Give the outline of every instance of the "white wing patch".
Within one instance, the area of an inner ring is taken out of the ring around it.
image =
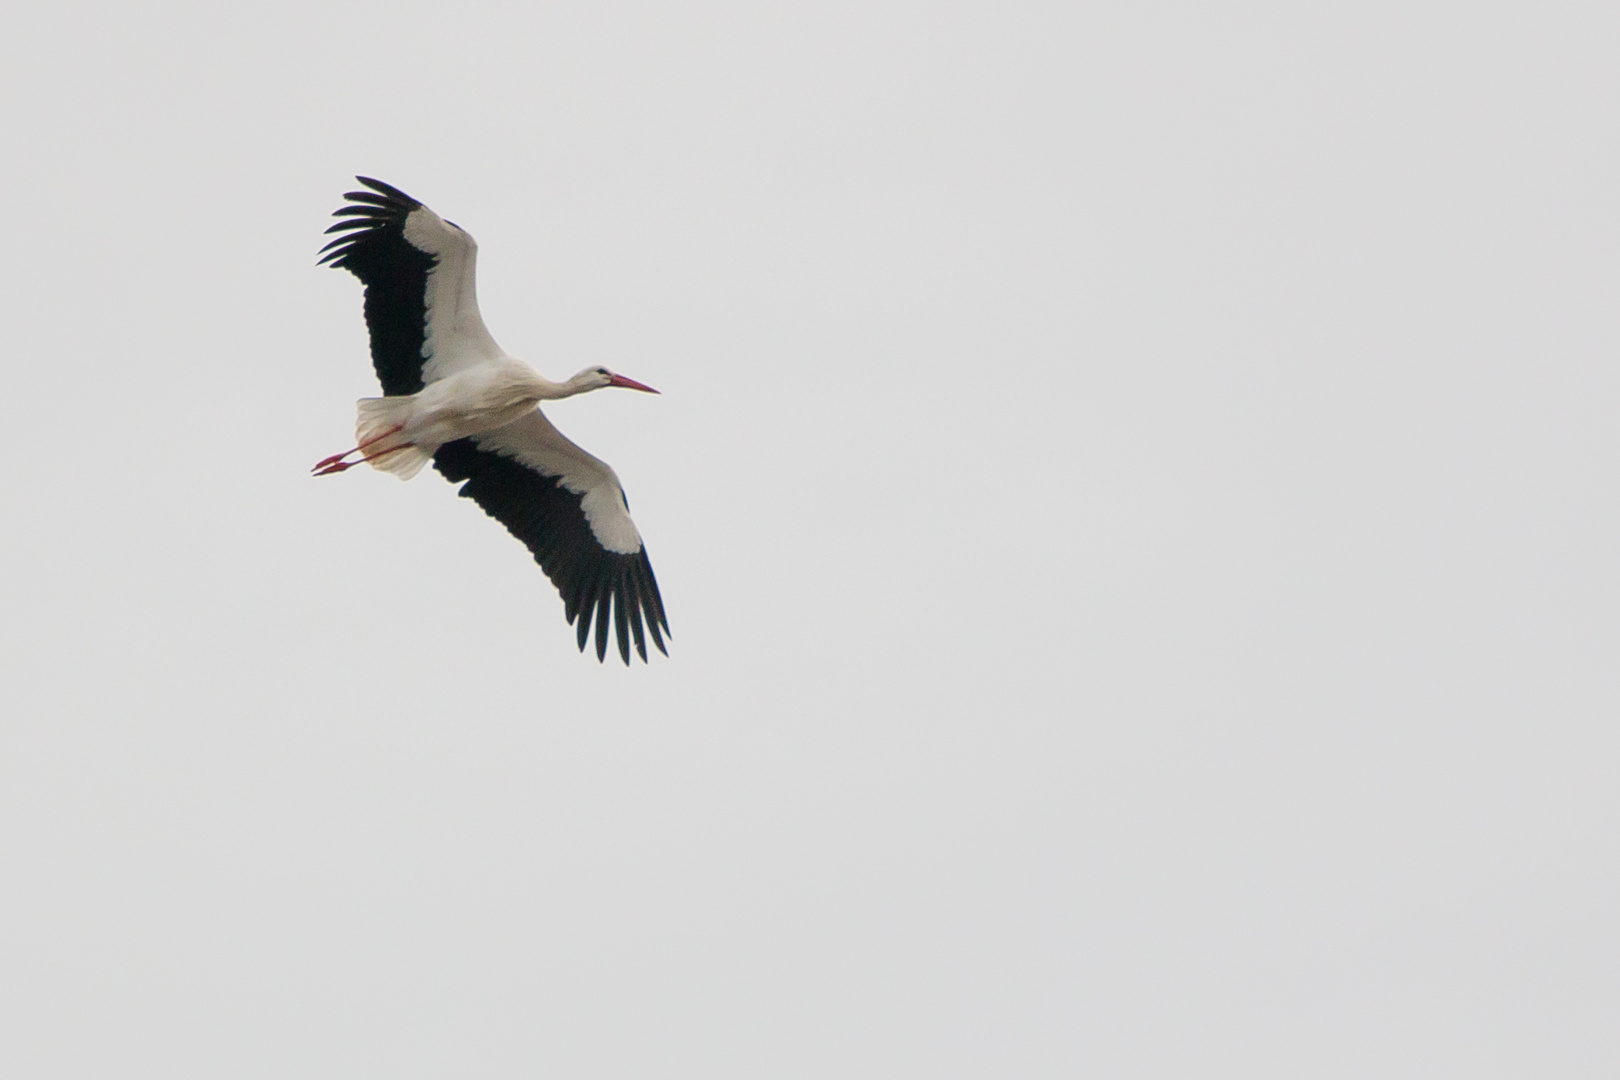
[[[512,458],[543,476],[557,478],[564,489],[581,496],[581,507],[593,535],[607,551],[630,555],[640,550],[643,543],[627,509],[619,480],[611,468],[564,437],[537,408],[519,420],[473,438],[479,448]]]
[[[475,281],[477,244],[470,235],[424,206],[407,215],[403,228],[404,239],[419,250],[438,257],[437,265],[427,275],[423,383],[431,383],[484,360],[497,359],[506,355],[489,334],[478,310]]]

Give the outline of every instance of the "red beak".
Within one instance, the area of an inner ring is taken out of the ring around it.
[[[657,394],[659,391],[629,378],[615,374],[610,379],[610,386],[627,388],[640,391]]]

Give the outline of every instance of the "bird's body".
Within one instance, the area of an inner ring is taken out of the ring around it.
[[[549,391],[558,386],[536,373],[526,364],[510,357],[466,368],[433,383],[409,398],[412,404],[403,434],[412,441],[427,442],[436,447],[457,438],[485,433],[515,421],[540,401],[560,396]]]
[[[443,444],[462,438],[485,434],[513,423],[535,408],[539,401],[563,398],[612,383],[589,381],[590,369],[565,383],[552,382],[518,359],[506,356],[466,366],[426,386],[416,394],[360,399],[356,432],[363,462],[409,480]],[[344,463],[337,461],[322,462],[321,471],[340,471],[360,462]]]
[[[579,646],[584,649],[594,614],[598,657],[605,656],[610,612],[621,656],[628,664],[631,638],[644,661],[647,633],[662,652],[668,625],[655,579],[617,477],[608,466],[565,439],[536,405],[611,385],[652,392],[650,388],[600,367],[588,368],[558,384],[498,347],[485,327],[475,301],[476,244],[468,234],[396,188],[362,177],[370,191],[347,193],[350,203],[335,214],[346,219],[328,231],[346,233],[328,245],[323,261],[353,271],[366,285],[365,309],[375,367],[385,395],[358,401],[357,447],[316,464],[316,475],[333,475],[363,462],[409,480],[430,460],[450,481],[468,481],[461,489],[525,543],[564,597],[566,618],[577,625]]]

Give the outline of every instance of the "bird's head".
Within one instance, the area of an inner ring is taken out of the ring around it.
[[[583,369],[569,381],[580,386],[584,390],[592,390],[607,387],[622,387],[655,394],[659,392],[648,386],[613,372],[604,366],[599,365]]]

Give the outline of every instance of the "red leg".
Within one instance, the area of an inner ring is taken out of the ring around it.
[[[340,473],[359,464],[372,463],[388,455],[415,445],[408,443],[383,450],[373,455],[367,455],[356,461],[350,462],[345,462],[335,459],[327,459],[331,464],[317,465],[313,475],[319,476]],[[338,455],[339,459],[347,455]]]
[[[361,443],[356,447],[350,450],[324,459],[313,466],[312,471],[316,475],[324,475],[330,472],[342,472],[344,468],[331,468],[337,463],[351,454],[362,452],[365,448],[382,439],[398,433],[405,426],[401,423]],[[343,467],[349,467],[355,463]]]

